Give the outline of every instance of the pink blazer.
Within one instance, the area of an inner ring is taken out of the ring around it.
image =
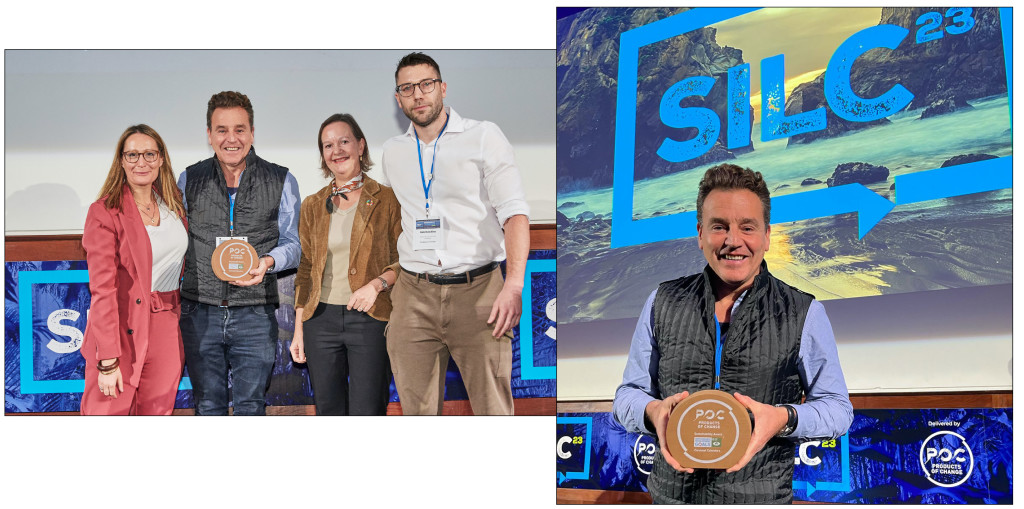
[[[152,253],[149,237],[129,188],[126,184],[123,191],[122,210],[107,209],[102,199],[93,203],[88,210],[82,241],[88,266],[91,301],[81,353],[88,364],[111,358],[120,358],[120,368],[126,382],[137,387],[148,348],[151,308],[160,304],[151,300],[152,276]]]

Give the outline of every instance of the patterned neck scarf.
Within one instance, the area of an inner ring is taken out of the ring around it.
[[[338,187],[336,181],[332,181],[332,193],[327,197],[326,204],[328,212],[333,212],[334,208],[332,197],[339,196],[346,201],[350,199],[346,195],[346,194],[355,190],[360,189],[363,185],[363,174],[360,172],[359,174],[348,181],[342,186]]]

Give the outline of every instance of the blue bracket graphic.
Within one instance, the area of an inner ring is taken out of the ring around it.
[[[18,273],[19,342],[20,379],[20,393],[25,394],[62,393],[80,393],[84,391],[84,380],[36,380],[33,361],[36,342],[33,327],[33,313],[32,284],[89,283],[88,270],[45,270],[43,271],[22,271]],[[192,389],[189,377],[183,377],[177,390],[188,390]]]
[[[841,481],[837,482],[823,482],[793,481],[793,490],[802,489],[806,490],[806,495],[809,496],[816,491],[836,491],[845,493],[851,491],[851,482],[848,433],[840,436],[841,458],[840,468],[841,472]]]
[[[20,372],[20,390],[22,394],[55,393],[79,393],[84,391],[84,380],[36,380],[34,370],[34,350],[36,342],[33,328],[33,313],[32,284],[88,283],[88,270],[49,270],[47,271],[24,271],[18,273],[19,338]]]
[[[585,452],[583,470],[575,472],[558,472],[558,485],[569,479],[586,479],[589,477],[590,467],[593,421],[593,417],[559,417],[555,420],[557,424],[581,424],[586,425]]]
[[[893,209],[894,204],[860,184],[845,185],[771,198],[771,223],[775,224],[853,212],[858,212],[858,230],[860,239]],[[697,215],[695,210],[668,216],[660,216],[632,222],[631,229],[636,241],[622,245],[630,245],[697,236]],[[613,247],[623,247],[614,245],[615,234],[614,215],[613,211]]]
[[[533,296],[531,280],[531,274],[541,272],[556,272],[556,262],[553,258],[545,260],[527,260],[525,278],[526,284],[530,286],[522,293],[522,311],[519,324],[520,350],[520,378],[524,380],[549,379],[556,379],[556,366],[535,366],[534,362],[533,347],[534,349],[532,302]]]

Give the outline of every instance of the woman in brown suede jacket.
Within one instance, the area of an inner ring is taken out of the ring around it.
[[[322,123],[318,136],[322,170],[331,183],[302,201],[299,234],[302,251],[295,283],[296,326],[290,350],[293,362],[307,362],[318,415],[385,415],[387,406],[391,373],[384,332],[392,307],[387,291],[395,283],[398,266],[397,240],[401,232],[400,207],[392,190],[363,175],[372,166],[363,132],[350,114],[334,114]]]

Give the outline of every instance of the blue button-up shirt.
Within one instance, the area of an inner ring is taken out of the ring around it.
[[[806,397],[805,403],[794,406],[798,415],[797,427],[790,437],[797,438],[836,438],[847,431],[853,419],[853,411],[839,360],[832,328],[822,304],[814,299],[807,313],[800,342],[798,371]],[[651,293],[641,312],[633,337],[622,383],[616,390],[613,409],[616,420],[629,431],[650,434],[655,432],[646,428],[644,420],[646,405],[658,398],[654,387],[657,380],[660,355],[656,347],[652,327],[656,290]],[[746,295],[745,291],[732,306],[733,314]]]
[[[297,180],[289,171],[286,175],[279,206],[278,219],[279,236],[278,243],[270,252],[265,254],[273,257],[275,264],[267,273],[273,273],[297,267],[299,262],[301,251],[298,234],[298,223],[301,203],[299,195]],[[181,172],[177,184],[182,193],[183,204],[187,209],[187,203],[184,196],[187,172]]]

